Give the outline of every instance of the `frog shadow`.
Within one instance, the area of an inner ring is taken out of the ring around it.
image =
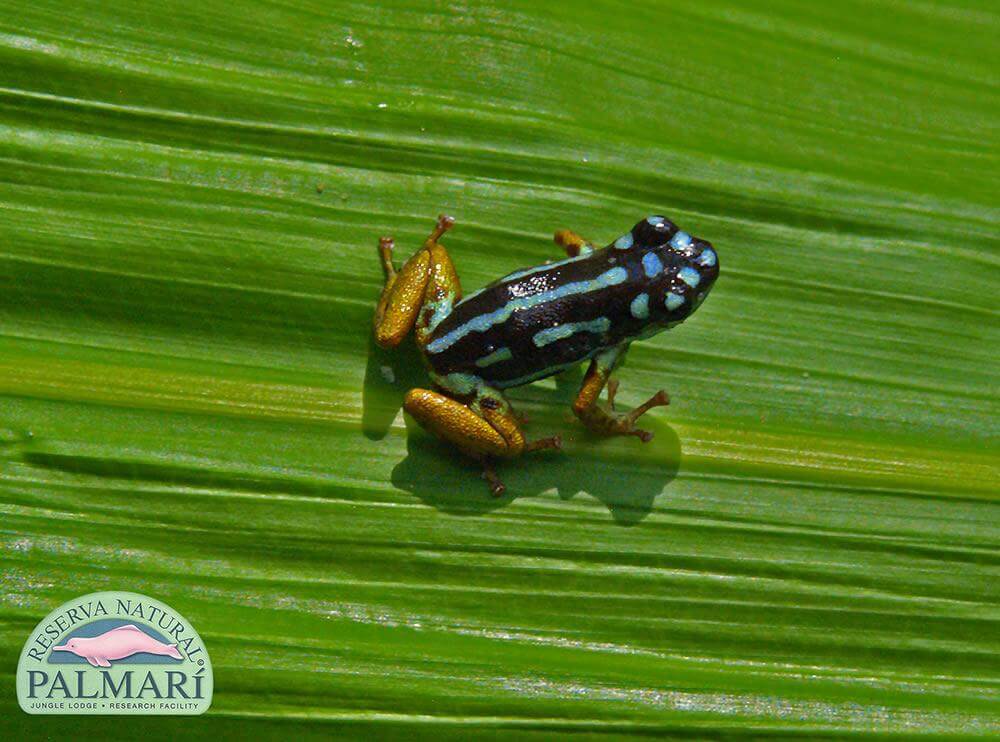
[[[576,368],[557,377],[555,389],[536,385],[512,391],[511,398],[517,408],[530,407],[540,420],[556,409],[556,419],[565,418],[563,451],[536,452],[498,465],[498,472],[508,488],[502,497],[493,497],[482,479],[480,466],[430,435],[407,416],[407,456],[392,470],[392,483],[440,511],[456,515],[481,515],[505,507],[518,498],[535,497],[554,489],[562,500],[569,500],[581,493],[594,497],[607,507],[615,523],[627,526],[641,522],[651,511],[655,499],[677,475],[682,448],[676,432],[653,414],[643,418],[642,425],[656,435],[648,445],[631,438],[612,441],[589,433],[567,412],[582,379],[582,370]],[[416,349],[407,343],[391,352],[384,351],[371,342],[364,386],[362,428],[365,435],[375,440],[384,437],[398,413],[407,389],[429,385]],[[550,434],[528,425],[529,438]]]
[[[680,454],[679,439],[670,427],[659,423],[645,426],[656,433],[654,440],[647,444],[628,440],[630,446],[655,448],[655,455],[635,456],[617,451],[615,457],[595,454],[603,443],[592,436],[583,435],[563,451],[537,453],[508,462],[500,462],[497,471],[508,487],[501,497],[493,497],[479,474],[480,470],[477,464],[424,433],[416,424],[408,422],[407,456],[393,470],[391,478],[395,486],[411,493],[438,510],[456,515],[481,515],[505,507],[518,498],[536,497],[554,488],[561,500],[570,500],[578,494],[589,494],[607,507],[615,523],[626,526],[638,524],[650,514],[655,499],[676,476]]]
[[[362,393],[362,433],[371,440],[380,440],[384,438],[400,411],[406,391],[415,387],[429,388],[430,383],[415,345],[410,338],[395,349],[387,350],[379,347],[374,341],[373,333],[368,332],[368,354]]]

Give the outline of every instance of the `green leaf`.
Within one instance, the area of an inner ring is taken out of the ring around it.
[[[1,729],[20,736],[106,735],[107,720],[24,716],[14,704],[13,666],[33,624],[64,599],[103,589],[143,591],[187,615],[206,642],[216,668],[213,710],[198,720],[125,719],[114,724],[134,735],[382,736],[725,735],[993,734],[1000,720],[998,373],[997,15],[993,4],[928,2],[386,3],[41,0],[0,5],[0,575]],[[428,383],[414,349],[375,351],[369,326],[382,278],[375,247],[379,235],[394,234],[404,254],[418,246],[442,210],[458,220],[446,241],[467,289],[559,255],[550,234],[567,227],[605,244],[647,213],[663,213],[719,248],[722,276],[704,306],[684,326],[634,346],[621,376],[620,403],[632,407],[663,386],[674,403],[649,415],[653,443],[587,437],[568,413],[578,374],[514,391],[535,435],[563,435],[566,452],[534,455],[502,466],[509,495],[491,500],[474,466],[419,430],[398,411],[405,390]]]

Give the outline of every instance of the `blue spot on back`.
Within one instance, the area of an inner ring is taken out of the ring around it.
[[[663,263],[655,253],[650,252],[645,255],[642,260],[642,264],[646,275],[648,278],[652,278],[659,274],[663,269]]]
[[[624,250],[632,247],[634,241],[631,233],[628,233],[618,238],[614,243],[615,248]]]
[[[649,308],[648,304],[649,296],[644,293],[635,297],[631,303],[630,308],[631,314],[637,319],[646,319],[649,315]]]
[[[678,271],[678,277],[686,284],[692,288],[696,288],[700,281],[700,274],[694,269],[688,266],[686,266]]]
[[[683,250],[690,246],[692,241],[690,235],[683,231],[679,231],[670,239],[670,245],[677,250]]]
[[[668,310],[672,311],[683,305],[685,300],[683,296],[679,294],[671,292],[666,295],[665,304]]]
[[[717,261],[716,253],[710,248],[705,248],[704,250],[697,260],[698,264],[705,267],[711,267],[715,265]]]

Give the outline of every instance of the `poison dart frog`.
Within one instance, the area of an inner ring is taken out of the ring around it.
[[[663,216],[649,216],[606,247],[598,248],[569,229],[556,232],[553,240],[566,251],[569,258],[513,272],[463,298],[456,270],[440,239],[454,224],[454,218],[442,215],[422,247],[397,272],[392,259],[394,240],[383,236],[378,246],[386,278],[374,319],[375,340],[383,349],[397,346],[413,329],[435,390],[415,388],[406,392],[404,407],[423,427],[481,463],[492,493],[499,496],[505,489],[493,467],[494,461],[531,451],[562,447],[558,437],[527,441],[519,419],[502,391],[551,376],[587,360],[589,364],[572,411],[590,430],[607,435],[632,435],[649,442],[653,434],[636,427],[637,420],[650,409],[670,403],[663,389],[628,414],[613,411],[618,382],[610,378],[632,341],[646,338],[681,323],[700,305],[719,275],[719,257],[710,243],[686,233]],[[607,385],[610,411],[599,406],[599,396]]]

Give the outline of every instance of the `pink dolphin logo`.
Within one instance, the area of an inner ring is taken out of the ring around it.
[[[84,658],[93,666],[110,667],[110,660],[120,660],[140,652],[169,656],[178,659],[184,659],[175,644],[166,644],[153,638],[134,625],[129,624],[118,627],[92,638],[76,637],[69,639],[66,644],[53,647],[53,651],[67,651]]]

